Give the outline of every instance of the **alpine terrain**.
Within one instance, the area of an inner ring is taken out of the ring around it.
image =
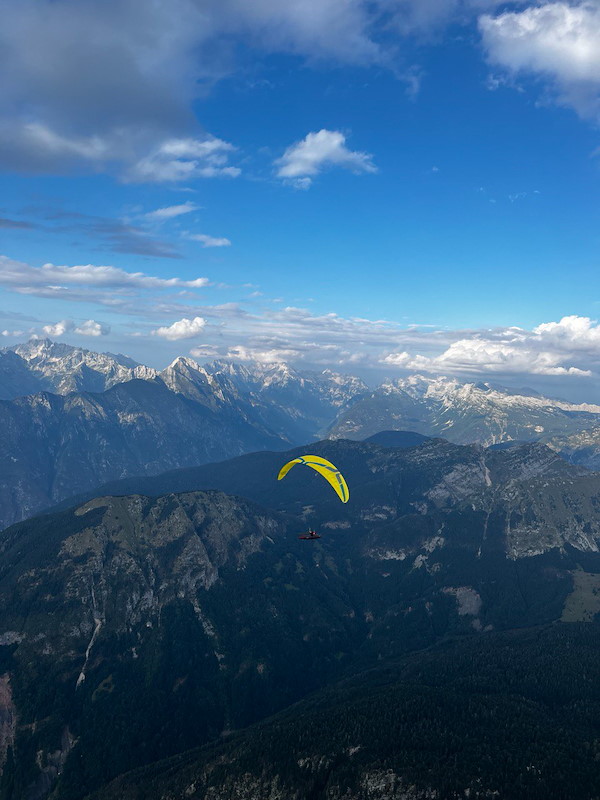
[[[536,443],[498,451],[432,439],[408,448],[336,439],[312,444],[311,451],[335,462],[353,489],[345,506],[314,471],[299,467],[278,484],[278,467],[303,450],[250,454],[219,464],[127,481],[127,495],[100,496],[8,528],[0,538],[1,800],[108,798],[238,798],[389,799],[461,796],[559,798],[596,797],[600,792],[597,762],[600,645],[595,617],[600,610],[600,478]],[[296,538],[311,525],[323,535],[316,543]]]
[[[78,492],[127,475],[156,474],[169,469],[205,463],[264,448],[280,449],[315,437],[317,431],[329,424],[337,412],[367,388],[360,380],[331,373],[301,375],[284,365],[243,367],[217,361],[205,369],[190,358],[179,358],[159,373],[136,364],[126,357],[93,353],[44,340],[37,340],[0,353],[0,395],[9,398],[0,402],[0,526],[11,524]]]

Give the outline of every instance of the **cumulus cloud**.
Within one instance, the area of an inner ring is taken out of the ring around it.
[[[204,234],[187,234],[187,238],[191,240],[200,242],[204,248],[219,247],[231,246],[231,241],[224,237],[214,237]]]
[[[55,338],[61,337],[68,333],[74,333],[79,335],[96,337],[110,334],[110,327],[92,319],[89,319],[80,324],[75,323],[73,320],[65,319],[54,324],[50,324],[43,326],[42,330],[45,335]]]
[[[176,300],[161,299],[133,305],[126,310],[127,315],[138,314],[141,321],[133,336],[154,338],[172,342],[202,336],[202,344],[195,344],[190,355],[200,359],[223,357],[269,363],[286,361],[307,367],[333,367],[350,369],[389,369],[463,377],[492,376],[507,382],[528,376],[539,383],[551,379],[579,379],[600,378],[600,324],[588,318],[572,315],[538,325],[530,330],[514,327],[485,330],[444,330],[429,326],[405,326],[386,320],[344,317],[335,313],[318,314],[304,308],[290,306],[274,309],[269,305],[249,311],[237,304],[187,304]],[[61,336],[61,331],[74,330],[70,321],[63,320],[45,331],[47,335]],[[149,320],[170,317],[178,321],[158,327]],[[81,333],[85,327],[94,336],[97,326],[89,322],[76,325]]]
[[[550,81],[557,102],[574,107],[581,116],[597,118],[600,111],[599,93],[600,89],[600,5],[596,1],[574,4],[563,2],[547,2],[518,11],[505,12],[497,16],[483,15],[478,22],[490,62],[500,66],[515,74],[529,74],[543,77]]]
[[[474,332],[470,337],[462,337],[451,343],[443,352],[433,355],[412,354],[405,350],[386,354],[383,362],[403,369],[439,373],[474,374],[524,374],[548,376],[590,376],[600,368],[600,325],[588,318],[571,315],[563,318],[557,322],[541,323],[530,332],[516,327],[490,332]]]
[[[285,348],[280,348],[262,349],[259,347],[247,347],[240,345],[229,348],[225,356],[231,359],[251,362],[270,363],[280,363],[297,360],[303,356],[303,349]]]
[[[24,336],[26,332],[22,330],[11,330],[5,329],[0,332],[0,336],[7,337],[19,337]]]
[[[216,324],[212,327],[210,339],[202,344],[211,347],[211,355],[264,362],[291,361],[327,366],[377,363],[383,348],[390,349],[400,336],[405,336],[407,342],[414,341],[414,332],[402,331],[396,326],[384,321],[373,321],[357,318],[345,318],[334,313],[318,315],[304,309],[291,306],[279,309],[266,308],[254,314],[231,304],[216,307],[201,306],[202,317],[214,317]],[[202,353],[197,348],[191,355],[202,358]]]
[[[323,129],[317,132],[311,132],[302,140],[288,147],[283,156],[276,161],[278,177],[291,180],[299,188],[305,189],[309,187],[313,177],[320,173],[324,168],[338,166],[349,170],[355,173],[375,173],[377,169],[372,160],[372,156],[367,153],[349,150],[346,146],[346,137],[340,132]]]
[[[563,317],[559,322],[542,323],[533,329],[534,334],[557,349],[561,350],[583,352],[588,351],[595,352],[600,346],[600,326],[589,318],[573,315]]]
[[[85,321],[76,327],[74,332],[79,335],[95,337],[104,336],[108,335],[110,332],[110,326],[104,324],[91,319]]]
[[[192,319],[184,318],[175,322],[169,326],[160,327],[152,332],[156,336],[172,341],[184,339],[192,338],[201,333],[207,324],[204,318],[197,316]]]
[[[166,278],[151,276],[141,272],[129,272],[113,266],[81,265],[70,266],[47,264],[37,267],[13,260],[5,256],[0,256],[0,285],[25,293],[30,289],[49,289],[51,293],[56,289],[63,289],[67,287],[87,287],[142,290],[177,288],[201,288],[208,285],[208,279],[203,277],[187,280],[176,277]]]
[[[590,376],[592,371],[577,368],[561,366],[561,355],[545,351],[537,351],[500,342],[489,341],[484,339],[465,339],[454,343],[439,356],[431,357],[420,355],[412,357],[408,353],[390,354],[384,359],[385,363],[411,370],[444,373],[488,374],[492,373],[544,375],[548,376],[567,375]]]
[[[148,220],[161,222],[166,220],[171,219],[190,213],[199,209],[200,208],[197,204],[190,201],[180,204],[159,208],[151,212],[147,212],[144,216]]]
[[[70,320],[63,320],[54,324],[50,324],[43,326],[42,330],[45,335],[53,337],[61,337],[66,333],[72,331],[74,327],[74,323]]]

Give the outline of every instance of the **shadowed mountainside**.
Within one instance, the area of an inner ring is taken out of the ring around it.
[[[316,448],[351,477],[351,501],[344,507],[313,471],[296,467],[280,485],[275,482],[276,467],[291,454],[262,453],[207,468],[206,474],[246,489],[247,496],[269,493],[276,511],[214,490],[161,495],[95,498],[66,511],[29,520],[4,531],[0,540],[0,719],[0,754],[4,762],[0,793],[1,800],[78,800],[127,771],[220,739],[346,678],[431,648],[457,636],[467,649],[501,631],[547,625],[558,620],[591,621],[598,611],[600,477],[572,467],[543,446],[531,445],[497,452],[432,440],[409,450],[340,440],[320,443]],[[402,716],[428,699],[399,676],[390,697],[380,696],[373,708],[395,707]],[[497,719],[474,701],[458,718],[485,729]],[[348,703],[361,703],[362,679],[357,679],[355,699],[330,704],[332,725],[341,724]],[[310,544],[296,539],[310,520],[324,535]],[[343,774],[311,767],[322,798],[327,780]],[[254,798],[261,794],[241,794],[244,782],[233,769],[230,796]],[[363,764],[392,763],[378,745]],[[553,739],[554,721],[535,732],[543,742]],[[302,710],[288,737],[313,719]],[[375,713],[363,732],[379,741]],[[568,719],[585,741],[591,741],[576,715]],[[497,714],[505,715],[511,706],[507,698],[500,698]],[[458,706],[471,693],[468,680],[465,695],[455,686]],[[328,754],[336,742],[316,739]],[[452,661],[441,660],[439,682]],[[294,790],[300,796],[308,785],[300,780]],[[444,735],[449,744],[455,734],[451,724]],[[575,686],[573,703],[586,697]],[[518,677],[516,691],[529,698]],[[207,785],[206,798],[221,797]],[[271,779],[280,767],[274,755]]]
[[[114,782],[89,800],[212,800],[218,798],[289,800],[343,800],[439,800],[470,797],[511,800],[577,800],[599,796],[600,774],[597,769],[600,697],[600,632],[597,625],[556,627],[448,641],[436,647],[338,683],[270,719],[217,744],[141,769]]]

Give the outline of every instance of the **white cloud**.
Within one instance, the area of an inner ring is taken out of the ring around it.
[[[0,33],[1,72],[11,79],[0,81],[0,164],[17,170],[40,171],[86,166],[94,170],[116,168],[138,181],[175,181],[219,175],[233,176],[239,172],[236,166],[208,164],[206,149],[185,144],[199,141],[194,104],[216,81],[234,72],[239,45],[255,54],[285,53],[298,56],[311,63],[321,61],[357,65],[382,65],[416,88],[416,73],[407,72],[397,56],[403,50],[398,39],[474,13],[476,9],[492,10],[500,3],[496,0],[252,0],[122,0],[110,2],[57,0],[3,0]]]
[[[296,178],[289,181],[294,188],[305,191],[311,187],[312,183],[312,178],[308,177],[303,177],[301,178]]]
[[[110,332],[110,327],[104,324],[91,319],[89,319],[76,327],[74,332],[79,335],[95,337],[108,335]]]
[[[76,324],[73,320],[65,319],[54,324],[50,324],[43,326],[42,330],[45,335],[55,338],[63,336],[67,333],[74,333],[79,335],[95,337],[110,334],[110,327],[93,319],[89,319],[80,324]]]
[[[518,12],[507,12],[494,17],[487,15],[481,17],[479,25],[490,62],[503,67],[513,73],[527,73],[544,77],[550,81],[558,102],[574,107],[581,116],[597,116],[600,110],[599,94],[600,84],[600,5],[595,1],[575,4],[564,2],[549,2],[527,8]]]
[[[173,341],[190,338],[196,336],[201,333],[207,324],[204,318],[197,316],[192,319],[184,318],[175,322],[169,326],[160,327],[152,332],[155,335],[168,340]]]
[[[231,246],[231,241],[228,239],[223,237],[219,238],[204,234],[188,234],[187,237],[191,240],[200,242],[204,248],[219,247]]]
[[[228,165],[228,154],[235,150],[234,146],[220,139],[209,137],[204,139],[171,139],[164,142],[152,152],[134,164],[127,174],[127,179],[131,182],[177,182],[199,178],[227,177],[236,178],[241,172],[240,168]]]
[[[572,315],[564,317],[558,322],[541,323],[530,332],[516,327],[490,332],[475,332],[469,337],[462,337],[453,342],[441,353],[430,356],[420,354],[412,355],[405,350],[390,353],[383,359],[384,363],[405,369],[441,373],[476,374],[524,374],[550,376],[589,376],[600,368],[600,326],[589,318]]]
[[[343,167],[355,173],[367,172],[372,174],[378,170],[372,161],[372,156],[367,153],[349,150],[346,146],[346,137],[340,132],[323,129],[317,132],[310,133],[302,140],[287,148],[283,156],[276,161],[278,177],[291,180],[297,188],[305,189],[309,187],[313,176],[318,174],[325,168],[333,166]]]
[[[90,265],[60,266],[49,263],[37,268],[23,262],[15,261],[5,256],[0,256],[0,286],[5,286],[17,291],[29,294],[28,289],[48,289],[50,293],[64,294],[65,287],[93,287],[140,290],[145,289],[192,288],[196,289],[208,286],[209,280],[205,277],[188,280],[177,278],[163,278],[147,275],[141,272],[128,272],[118,267]]]
[[[391,69],[413,92],[418,91],[419,72],[400,64],[398,37],[434,28],[453,19],[468,18],[478,9],[491,10],[500,4],[499,0],[253,0],[123,0],[111,2],[55,0],[41,4],[36,0],[3,0],[0,33],[1,68],[11,78],[0,82],[0,164],[18,170],[40,172],[86,166],[94,171],[116,169],[135,182],[176,182],[206,177],[236,177],[240,168],[214,160],[199,133],[194,104],[214,83],[235,70],[238,44],[259,54],[285,53],[299,56],[310,62],[324,61],[356,65],[380,65]],[[307,188],[310,174],[291,179],[300,188]]]
[[[73,330],[74,328],[74,323],[70,320],[63,320],[56,323],[43,326],[42,330],[45,335],[53,337],[60,337]]]
[[[0,335],[4,337],[20,337],[25,335],[25,331],[21,330],[13,330],[11,331],[7,329],[0,331]]]
[[[152,331],[153,335],[173,340],[203,332],[202,345],[195,346],[190,354],[196,358],[225,357],[266,362],[288,361],[311,368],[315,366],[345,368],[398,368],[406,371],[456,375],[466,377],[492,375],[501,380],[520,379],[526,375],[541,380],[566,378],[570,380],[600,377],[600,325],[586,317],[567,316],[557,321],[543,323],[530,330],[514,327],[485,330],[441,330],[431,326],[403,326],[389,321],[342,317],[336,313],[318,314],[299,307],[268,308],[252,313],[235,304],[191,306],[162,302],[152,312],[163,316],[180,312],[184,318],[170,326]],[[194,325],[196,317],[213,322],[212,326]]]
[[[143,216],[152,221],[162,221],[174,218],[197,210],[200,208],[197,204],[190,201],[188,201],[182,204],[163,207],[147,213]]]
[[[450,345],[448,349],[438,356],[430,357],[419,355],[412,357],[406,352],[389,355],[384,359],[384,363],[411,370],[439,373],[488,374],[492,373],[544,375],[548,376],[567,375],[589,376],[592,372],[574,367],[565,367],[560,364],[561,355],[545,351],[541,352],[508,344],[480,339],[464,339]]]
[[[563,317],[559,322],[543,323],[534,328],[534,333],[546,342],[558,349],[570,351],[597,351],[600,346],[600,326],[589,318],[572,315]]]

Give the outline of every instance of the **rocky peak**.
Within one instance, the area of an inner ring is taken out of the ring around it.
[[[224,394],[213,377],[193,359],[186,357],[178,357],[157,376],[171,391],[181,394],[194,401],[213,406],[217,403],[225,402]]]
[[[29,370],[40,382],[40,387],[62,394],[77,391],[103,391],[115,385],[135,378],[147,380],[152,380],[156,375],[156,371],[148,367],[139,364],[127,356],[96,352],[52,341],[48,339],[33,339],[26,343],[10,349],[23,359]]]
[[[16,345],[11,349],[23,358],[28,361],[43,357],[54,356],[63,356],[71,352],[74,348],[63,343],[56,343],[47,338],[32,338],[25,343]]]
[[[159,373],[159,377],[166,382],[169,376],[181,376],[197,378],[201,376],[205,381],[208,377],[208,372],[194,360],[188,357],[180,356],[175,359],[163,370]]]

